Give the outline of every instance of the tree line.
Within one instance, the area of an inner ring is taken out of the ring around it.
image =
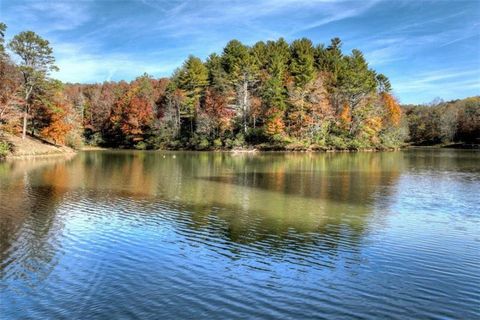
[[[408,142],[419,145],[427,145],[451,143],[480,144],[480,95],[459,100],[455,100],[447,102],[437,99],[427,105],[408,105],[402,106],[408,122],[409,130],[409,137]]]
[[[54,143],[78,147],[84,144],[120,148],[153,149],[161,148],[206,150],[241,148],[253,146],[264,149],[342,149],[391,148],[401,146],[407,139],[411,124],[391,91],[391,85],[387,77],[370,68],[361,51],[356,49],[348,54],[343,53],[341,40],[335,37],[328,45],[314,44],[307,38],[298,39],[290,43],[281,38],[275,41],[260,41],[249,47],[237,40],[229,41],[220,54],[213,53],[204,61],[191,55],[169,78],[156,79],[145,74],[132,81],[106,82],[99,84],[65,84],[50,77],[50,72],[57,69],[50,44],[32,31],[20,32],[6,45],[14,57],[7,55],[4,38],[6,26],[0,23],[1,58],[0,73],[0,127],[4,131],[40,136]]]

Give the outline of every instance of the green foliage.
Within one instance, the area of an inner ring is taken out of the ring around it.
[[[34,90],[41,90],[42,85],[46,82],[46,78],[50,71],[54,71],[59,69],[55,66],[55,59],[53,55],[53,51],[50,46],[49,41],[42,38],[32,31],[26,31],[18,34],[11,40],[8,46],[20,59],[19,70],[22,74],[24,91],[23,100],[24,98],[24,110],[23,138],[25,138],[27,127],[27,119],[30,112],[31,97]]]
[[[175,79],[179,88],[189,91],[197,95],[203,88],[207,86],[208,82],[208,70],[199,58],[193,56],[189,56],[182,67],[179,71],[177,80]]]
[[[25,31],[15,36],[8,45],[11,50],[20,57],[21,61],[20,68],[27,77],[32,77],[46,74],[50,71],[54,71],[59,69],[54,65],[55,61],[53,54],[53,51],[48,40],[42,38],[32,31]]]
[[[313,139],[314,143],[320,146],[325,146],[327,145],[327,141],[330,133],[330,129],[331,123],[327,121],[323,121],[316,129],[313,134]]]
[[[409,138],[408,127],[405,122],[402,125],[396,128],[390,128],[385,130],[380,133],[381,145],[388,148],[398,148],[404,145],[406,140]]]
[[[480,131],[480,96],[446,102],[441,101],[430,104],[432,105],[408,106],[404,106],[409,130],[409,137],[408,141],[413,144],[426,145],[442,143],[464,142],[465,143],[479,143]]]
[[[218,138],[214,140],[213,143],[213,147],[217,149],[220,149],[222,146],[222,140],[219,138]]]
[[[82,148],[84,144],[84,143],[81,137],[78,133],[74,131],[71,131],[66,135],[65,144],[68,146],[74,149],[78,150]]]
[[[314,79],[315,74],[314,61],[315,63],[314,54],[314,50],[312,42],[308,39],[304,38],[299,40],[295,40],[291,45],[291,54],[290,71],[295,80],[295,85],[298,87],[304,87],[310,82]]]
[[[379,92],[390,92],[392,88],[391,89],[391,84],[388,78],[383,74],[379,74],[377,75],[376,76],[376,85],[378,89]]]
[[[343,97],[350,105],[352,107],[356,106],[362,98],[373,92],[376,87],[376,80],[375,73],[367,67],[368,65],[362,54],[359,50],[354,49],[351,56],[346,56],[343,58],[341,70],[338,75],[338,89]]]
[[[7,27],[5,23],[1,22],[0,23],[0,59],[4,59],[3,58],[5,54],[5,49],[4,44],[5,34]]]
[[[234,137],[236,138],[232,141],[231,146],[235,148],[240,148],[245,146],[245,138],[243,134],[244,133],[239,133]]]
[[[369,67],[361,51],[355,49],[349,54],[342,53],[342,41],[335,37],[328,46],[321,44],[315,45],[307,38],[298,39],[289,44],[283,39],[258,42],[250,47],[237,40],[231,40],[220,54],[211,54],[205,61],[193,56],[188,57],[169,79],[155,79],[145,73],[130,83],[123,81],[92,85],[62,84],[48,79],[48,73],[55,69],[53,54],[48,42],[30,31],[15,36],[9,46],[22,60],[17,69],[22,72],[25,106],[35,132],[51,127],[54,118],[57,124],[50,132],[57,133],[71,127],[72,131],[64,135],[65,143],[77,147],[82,144],[82,137],[74,132],[82,132],[86,144],[125,148],[146,149],[164,148],[205,150],[225,148],[240,148],[259,145],[268,149],[309,149],[313,147],[325,149],[355,149],[401,145],[407,135],[402,115],[395,98],[390,94],[391,84],[385,75],[377,73]],[[435,113],[436,120],[429,126],[414,128],[413,137],[430,134],[432,139],[450,140],[462,132],[473,137],[478,131],[466,118],[476,117],[477,110],[474,104],[458,112],[450,108]],[[429,117],[413,111],[411,119],[418,121]],[[0,24],[1,45],[6,26]],[[453,123],[468,123],[453,129]]]
[[[94,132],[90,129],[84,129],[83,136],[86,145],[93,146],[102,146],[106,143],[105,142],[101,133],[102,132]]]
[[[348,149],[348,143],[349,139],[347,139],[344,137],[334,135],[330,135],[327,140],[327,146],[336,149],[343,150]]]
[[[256,69],[255,61],[254,57],[250,53],[249,48],[237,40],[231,40],[226,46],[223,51],[222,60],[222,65],[231,82],[234,84],[239,84],[237,83],[241,81],[250,80],[254,76]]]
[[[208,81],[210,86],[217,91],[224,93],[228,91],[230,87],[229,86],[228,74],[225,70],[222,65],[222,58],[214,53],[209,56],[206,62],[206,67],[208,71]]]
[[[7,141],[1,140],[0,141],[0,160],[4,158],[9,154],[11,150],[11,146]]]
[[[145,150],[149,147],[148,146],[144,141],[139,141],[141,142],[137,142],[134,146],[135,149],[140,150]]]
[[[248,144],[252,144],[253,145],[268,142],[269,138],[265,133],[265,131],[261,128],[250,128],[247,132],[245,136],[245,139]]]

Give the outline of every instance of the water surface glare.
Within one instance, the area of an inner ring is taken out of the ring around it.
[[[480,152],[455,150],[419,149],[399,152],[343,154],[269,153],[255,154],[109,151],[83,152],[71,158],[43,158],[0,163],[0,319],[252,319],[480,319]]]

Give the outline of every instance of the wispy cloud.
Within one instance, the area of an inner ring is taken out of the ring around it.
[[[170,1],[136,0],[137,4],[147,9],[143,19],[133,16],[115,16],[108,20],[108,24],[100,24],[94,29],[90,29],[71,40],[56,39],[55,46],[57,61],[61,71],[55,75],[65,81],[87,82],[93,79],[106,80],[120,77],[131,78],[145,71],[154,74],[166,75],[180,65],[182,60],[190,53],[196,53],[204,57],[212,51],[220,51],[227,41],[236,36],[247,42],[278,38],[337,21],[360,14],[373,5],[375,1],[353,7],[351,2],[322,0],[297,1],[291,0],[268,0],[252,2],[244,1]],[[319,13],[309,18],[312,22],[307,24],[301,19],[290,19],[290,25],[285,26],[283,31],[279,29],[275,22],[291,12],[311,12]],[[174,42],[173,48],[151,48],[151,44],[156,41]],[[82,12],[83,20],[77,21],[78,26],[89,18],[88,12]],[[101,49],[105,43],[109,43],[108,53]],[[131,52],[133,48],[142,47],[139,53]],[[122,38],[114,46],[111,40],[116,38]],[[231,33],[224,32],[227,24]]]
[[[302,26],[296,29],[291,32],[292,35],[298,34],[300,32],[320,27],[327,24],[334,22],[343,20],[349,18],[355,17],[363,14],[369,9],[379,2],[379,0],[371,0],[362,2],[357,6],[353,6],[351,2],[334,2],[329,6],[323,8],[327,14],[327,15],[315,21]]]
[[[0,0],[1,20],[8,24],[7,37],[24,30],[33,30],[51,41],[61,71],[54,76],[64,81],[85,82],[125,79],[129,80],[144,72],[159,76],[168,76],[190,53],[205,59],[210,52],[220,52],[228,40],[237,39],[247,44],[284,37],[288,41],[301,37],[310,37],[316,44],[340,35],[344,42],[345,51],[355,48],[361,49],[372,67],[389,76],[397,93],[403,102],[424,102],[438,95],[461,96],[479,94],[478,79],[480,60],[480,34],[478,30],[480,15],[480,1],[454,1],[324,0],[258,0],[254,1],[232,0],[65,0]]]
[[[418,74],[414,79],[405,78],[397,82],[395,87],[398,92],[407,92],[419,90],[426,90],[438,85],[440,83],[444,83],[451,84],[460,83],[458,80],[468,83],[475,82],[480,86],[480,76],[477,70],[455,70],[448,69],[444,70],[437,70],[425,73]]]
[[[186,1],[179,4],[175,2],[167,8],[152,0],[141,0],[142,3],[166,14],[158,25],[152,27],[160,31],[168,32],[168,36],[177,37],[191,35],[205,34],[206,30],[210,34],[224,33],[226,24],[229,29],[236,28],[249,32],[254,39],[260,35],[287,36],[292,36],[300,32],[362,14],[379,0],[369,0],[360,2],[323,0],[274,0],[252,1]]]
[[[403,103],[424,102],[430,101],[435,97],[441,96],[446,99],[450,99],[461,96],[462,92],[474,91],[476,95],[480,94],[480,75],[478,70],[472,69],[468,70],[462,69],[441,69],[427,72],[423,72],[412,76],[405,76],[392,80],[396,95],[408,97],[402,100]],[[423,101],[419,101],[418,98],[423,98]],[[414,97],[414,99],[408,98],[409,97]]]
[[[53,1],[49,0],[41,1],[30,0],[30,1],[23,2],[13,7],[11,15],[15,16],[15,19],[22,21],[27,25],[34,27],[37,31],[45,33],[56,31],[62,31],[74,29],[89,21],[90,15],[88,8],[88,2],[84,1]]]
[[[146,60],[138,61],[136,57],[128,54],[105,53],[107,54],[90,53],[82,46],[75,44],[58,43],[54,44],[58,58],[56,62],[60,70],[52,75],[66,82],[90,83],[114,80],[132,79],[139,75],[146,73],[159,77],[168,75],[182,62],[174,59],[167,59]]]

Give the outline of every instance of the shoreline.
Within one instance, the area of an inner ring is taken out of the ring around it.
[[[408,146],[405,147],[391,148],[376,148],[354,149],[332,149],[334,148],[326,149],[313,148],[307,149],[293,149],[283,148],[285,149],[275,148],[268,149],[262,148],[247,148],[225,149],[208,149],[200,150],[184,148],[173,149],[167,148],[152,149],[140,150],[132,148],[113,148],[91,147],[82,148],[77,151],[135,151],[140,152],[144,151],[149,152],[206,152],[232,153],[237,154],[243,153],[245,154],[278,152],[281,153],[344,153],[367,152],[388,152],[399,151],[408,148]]]
[[[10,154],[5,157],[6,158],[0,159],[0,160],[4,161],[15,160],[22,160],[38,158],[62,157],[67,157],[76,155],[78,153],[75,151],[71,152],[67,152],[49,153],[27,154],[20,154],[22,155]]]
[[[68,157],[78,154],[79,152],[104,151],[136,151],[140,152],[144,151],[151,152],[212,152],[238,154],[280,153],[361,153],[384,152],[392,152],[413,149],[450,149],[473,150],[480,150],[480,145],[458,144],[443,144],[423,146],[421,145],[410,145],[394,148],[376,148],[354,149],[315,148],[300,149],[298,148],[256,148],[216,149],[206,150],[184,149],[158,149],[142,150],[123,148],[109,148],[93,146],[86,146],[76,150],[66,146],[59,146],[53,145],[43,142],[37,142],[49,145],[49,149],[44,151],[40,151],[34,148],[28,151],[14,144],[14,149],[18,149],[1,158],[0,161],[18,160],[36,158],[59,157],[64,156]],[[39,140],[40,139],[29,137],[31,139]]]

